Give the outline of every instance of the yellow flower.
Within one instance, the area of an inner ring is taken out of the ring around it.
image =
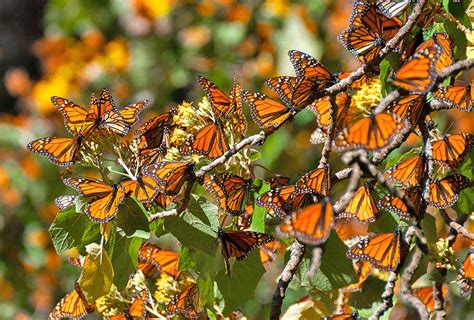
[[[368,115],[372,111],[373,107],[377,105],[382,99],[381,93],[381,83],[379,78],[373,78],[371,82],[361,85],[361,88],[352,96],[351,103],[349,110],[352,112],[356,113],[356,118],[357,116]]]
[[[156,290],[154,294],[154,298],[158,301],[157,302],[165,305],[168,304],[172,297],[178,292],[179,292],[178,285],[177,281],[171,276],[164,272],[161,272],[159,276],[156,281]]]

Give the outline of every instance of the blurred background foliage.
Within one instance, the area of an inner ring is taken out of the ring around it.
[[[264,0],[245,1],[223,0],[188,1],[182,0],[37,0],[33,1],[0,1],[0,8],[0,183],[0,296],[1,318],[45,318],[56,302],[71,288],[78,271],[55,253],[47,231],[58,210],[51,201],[67,189],[61,183],[59,170],[44,159],[25,152],[25,145],[34,138],[63,134],[62,119],[50,101],[52,95],[62,96],[86,106],[90,94],[108,86],[119,106],[145,98],[153,100],[147,118],[183,101],[199,101],[204,94],[195,80],[197,74],[206,76],[227,92],[234,78],[247,89],[269,92],[263,87],[263,81],[271,76],[293,74],[286,54],[289,49],[298,49],[316,56],[330,71],[351,71],[359,64],[335,39],[346,26],[351,10],[351,2],[346,0],[318,0],[314,1]],[[260,163],[278,174],[294,176],[313,168],[320,154],[320,147],[307,142],[315,126],[314,116],[308,112],[302,114],[293,122],[272,135],[261,149]],[[259,286],[256,300],[246,306],[256,319],[263,305],[269,305],[275,279],[282,267],[280,260],[264,276],[264,286]],[[441,130],[472,132],[473,115],[452,111],[434,114]],[[285,304],[292,303],[303,296],[290,289]],[[469,244],[461,239],[454,245],[464,249]],[[472,47],[473,37],[469,33],[467,43]],[[465,78],[472,78],[472,73],[466,73]],[[249,133],[257,132],[254,125]],[[474,55],[471,47],[467,55]]]

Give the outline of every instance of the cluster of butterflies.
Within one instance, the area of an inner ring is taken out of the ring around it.
[[[247,123],[243,115],[242,100],[250,106],[251,117],[259,127],[269,132],[277,129],[305,108],[315,113],[322,140],[331,139],[335,150],[364,149],[370,151],[382,150],[416,127],[429,113],[426,103],[433,98],[450,107],[468,112],[472,109],[474,98],[470,85],[453,85],[435,89],[439,72],[454,62],[452,41],[446,33],[434,33],[432,37],[424,42],[417,37],[401,46],[401,67],[390,76],[390,82],[400,89],[401,96],[384,111],[353,120],[349,93],[343,91],[333,99],[323,94],[325,90],[348,76],[350,72],[332,73],[311,55],[292,49],[288,54],[296,75],[271,78],[264,83],[279,96],[282,102],[261,93],[244,90],[235,82],[229,97],[211,81],[203,77],[197,79],[206,92],[213,113],[201,128],[191,134],[178,148],[183,157],[180,161],[163,161],[172,143],[170,136],[179,125],[175,122],[176,108],[152,118],[136,130],[133,142],[135,149],[131,162],[136,174],[113,185],[95,179],[70,177],[64,180],[65,184],[77,190],[87,203],[85,213],[91,220],[104,224],[113,219],[126,196],[131,195],[144,204],[154,203],[166,209],[179,194],[184,184],[195,182],[194,168],[196,164],[183,158],[191,155],[200,155],[212,160],[219,158],[231,149],[225,130],[228,123],[241,138],[247,133]],[[409,209],[403,199],[387,194],[377,201],[374,195],[374,181],[367,180],[356,192],[346,208],[336,216],[331,201],[331,169],[328,164],[304,174],[292,185],[288,178],[278,177],[269,180],[272,189],[256,198],[256,203],[268,209],[281,219],[276,232],[283,237],[294,237],[304,244],[319,245],[325,243],[337,219],[352,219],[366,223],[375,221],[381,215],[381,209],[394,213],[409,221],[425,213],[416,211],[424,200],[432,207],[446,209],[456,202],[462,189],[472,186],[469,178],[456,173],[431,181],[429,199],[422,198],[420,186],[426,167],[426,156],[423,152],[399,162],[386,170],[385,177],[399,185],[412,205]],[[88,110],[67,99],[53,96],[52,101],[63,115],[65,126],[72,136],[65,138],[51,137],[35,140],[28,145],[28,150],[44,155],[52,162],[61,166],[69,166],[80,160],[85,141],[95,141],[97,136],[112,133],[124,137],[138,120],[138,115],[149,102],[145,100],[118,110],[108,90],[104,89],[98,99],[92,95]],[[349,26],[339,37],[340,42],[364,64],[376,59],[385,44],[393,38],[404,23],[398,16],[405,12],[410,2],[370,1],[355,0]],[[370,235],[349,248],[347,256],[356,261],[356,270],[361,280],[349,290],[359,289],[372,267],[389,271],[397,269],[408,247],[401,230],[390,233]],[[252,180],[229,173],[207,174],[196,180],[214,197],[220,213],[243,219],[251,217],[255,188]],[[216,237],[221,241],[226,270],[230,272],[230,259],[243,260],[255,247],[262,247],[261,253],[265,261],[271,261],[280,245],[271,235],[243,230],[226,230],[220,226]],[[433,159],[441,168],[456,169],[474,143],[474,136],[467,133],[444,135],[432,141]],[[146,245],[140,251],[139,268],[147,277],[159,270],[177,276],[177,255]],[[170,313],[198,319],[201,312],[197,303],[198,287],[194,285],[185,289],[168,308]],[[91,310],[77,284],[75,289],[57,305],[55,318],[73,313],[77,319]],[[59,208],[63,209],[75,203],[77,197],[68,195],[55,199]],[[371,79],[368,75],[352,84],[351,89],[355,90]],[[135,300],[145,303],[149,293],[138,292]],[[336,135],[330,137],[331,122]],[[336,111],[331,120],[332,108]]]

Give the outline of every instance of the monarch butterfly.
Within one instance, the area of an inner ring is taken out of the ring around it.
[[[314,100],[316,92],[317,92],[320,86],[319,82],[312,78],[300,77],[281,76],[268,79],[265,82],[266,86],[277,93],[282,101],[293,107],[299,108],[303,108]]]
[[[439,72],[444,68],[451,65],[454,61],[453,54],[453,50],[454,44],[452,40],[448,34],[435,32],[432,37],[432,38],[426,41],[419,46],[416,50],[416,52],[422,51],[434,45],[435,44],[439,46],[441,50],[439,57],[436,62],[435,67],[436,71]]]
[[[143,243],[140,248],[138,252],[138,262],[139,260],[138,268],[144,273],[145,277],[150,277],[158,271],[164,272],[174,277],[178,276],[179,272],[178,271],[179,255],[175,252],[164,250],[157,246],[150,243]]]
[[[423,153],[418,155],[411,157],[398,163],[387,169],[384,175],[386,178],[394,182],[401,184],[403,188],[415,187],[419,185],[425,169],[425,163],[424,165],[425,157]]]
[[[430,286],[428,287],[424,287],[414,288],[413,291],[414,293],[421,301],[426,307],[428,311],[429,312],[430,312],[434,311],[435,301],[433,295],[433,288],[434,287]],[[448,289],[447,284],[443,284],[441,288],[441,293],[443,297],[447,297],[446,296]]]
[[[203,76],[199,76],[198,80],[203,89],[206,91],[208,99],[211,104],[218,113],[218,117],[224,117],[235,114],[236,122],[235,130],[242,135],[245,135],[247,128],[247,123],[242,111],[241,88],[240,84],[234,83],[232,90],[229,98],[211,81]]]
[[[446,177],[440,180],[435,180],[429,185],[430,189],[430,195],[428,201],[429,205],[434,206],[432,207],[443,209],[451,206],[458,200],[459,192],[463,189],[468,187],[471,185],[469,179],[463,175],[455,174]]]
[[[183,184],[191,178],[193,174],[194,163],[190,162],[185,162],[171,161],[169,162],[164,162],[156,163],[148,165],[143,168],[142,172],[144,176],[150,176],[157,181],[163,191],[164,191],[165,195],[169,195],[174,196],[179,193]]]
[[[170,145],[169,137],[171,131],[174,126],[173,122],[173,118],[177,113],[177,109],[174,108],[169,111],[155,117],[145,123],[137,129],[135,133],[136,137],[135,140],[138,146],[139,152],[139,158],[141,161],[141,165],[157,162],[159,160],[165,155]]]
[[[373,194],[373,188],[374,184],[369,182],[365,182],[363,186],[359,187],[356,191],[351,200],[343,211],[337,217],[337,219],[342,218],[347,218],[354,219],[358,221],[363,223],[372,222],[376,220],[379,216],[380,212]]]
[[[339,314],[327,317],[322,318],[322,320],[356,320],[360,319],[360,318],[357,311],[355,311],[349,314],[350,313],[347,313]]]
[[[274,240],[274,241],[264,244],[260,249],[260,257],[261,261],[264,266],[267,265],[275,260],[277,256],[277,251],[281,248],[281,244],[278,240]]]
[[[375,267],[381,270],[388,271],[392,271],[396,270],[401,259],[401,255],[405,248],[404,240],[402,238],[401,232],[398,228],[394,233],[388,233],[372,235],[360,241],[349,249],[347,253],[348,258],[371,262],[370,263]]]
[[[86,299],[78,282],[75,282],[75,286],[73,290],[67,294],[64,298],[60,300],[53,310],[49,315],[49,319],[54,320],[68,317],[74,319],[81,319],[86,315],[94,311],[94,307],[88,303],[87,299]]]
[[[200,301],[200,296],[199,287],[195,284],[191,284],[182,291],[174,296],[168,304],[166,310],[166,316],[177,315],[181,315],[188,319],[207,319],[207,315],[206,315],[204,310],[201,310]]]
[[[289,108],[265,95],[265,94],[245,90],[243,93],[243,98],[250,107],[252,118],[259,127],[265,129],[276,129],[282,125],[286,120],[290,119],[296,115],[296,110],[293,108]]]
[[[148,176],[138,176],[136,180],[127,180],[120,183],[123,187],[126,194],[132,195],[139,201],[144,203],[148,203],[154,200],[160,190],[157,182],[152,178]]]
[[[154,200],[153,200],[155,204],[159,206],[164,209],[165,209],[169,206],[173,199],[173,197],[165,194],[164,192],[160,191],[159,191]]]
[[[300,51],[296,50],[290,50],[288,53],[291,62],[295,70],[297,78],[305,78],[313,80],[314,82],[318,84],[317,88],[314,90],[320,90],[335,84],[339,81],[339,74],[333,74],[328,71],[325,66],[320,63],[320,62],[310,55]]]
[[[359,278],[358,282],[354,284],[352,284],[341,289],[345,292],[354,292],[361,291],[362,287],[362,285],[368,277],[370,275],[371,269],[371,263],[366,261],[356,261],[354,264],[355,269],[356,273]]]
[[[415,218],[408,212],[408,208],[402,199],[397,197],[393,195],[386,195],[380,199],[379,203],[380,207],[388,211],[396,214],[402,218],[408,220]],[[411,187],[406,190],[405,193],[407,197],[411,202],[416,211],[414,212],[416,216],[419,214],[419,210],[421,203],[421,193],[419,187]]]
[[[297,193],[294,184],[289,186],[285,186],[278,188],[273,189],[261,195],[257,199],[257,204],[260,206],[265,207],[272,210],[282,218],[286,217],[292,212],[298,209],[306,207],[306,206],[315,202],[313,194],[307,193]]]
[[[92,220],[96,222],[104,223],[114,218],[118,211],[118,207],[125,197],[125,190],[121,184],[115,184],[110,186],[98,180],[81,178],[68,178],[64,180],[65,184],[73,188],[77,191],[85,198],[89,200],[88,204],[85,209],[86,215]]]
[[[388,18],[380,13],[374,3],[370,4],[359,1],[355,1],[353,8],[353,12],[350,21],[350,27],[342,32],[338,38],[342,45],[348,49],[353,54],[358,57],[360,62],[365,63],[372,60],[377,57],[380,51],[387,41],[394,37],[402,25],[402,21],[395,17]]]
[[[387,0],[378,0],[376,4],[381,13],[383,13],[386,17],[391,18],[395,17],[400,15],[412,1],[410,0],[395,1]]]
[[[330,189],[330,166],[325,164],[323,168],[318,168],[307,173],[300,178],[298,180],[296,184],[296,191],[299,193],[311,193],[318,196],[328,196]]]
[[[446,87],[442,87],[437,90],[433,94],[434,99],[446,104],[451,108],[456,108],[462,111],[469,112],[471,111],[474,105],[474,93],[472,90],[472,85],[474,82],[470,82],[472,83],[466,86],[455,85]]]
[[[145,307],[149,300],[149,293],[148,289],[144,289],[138,293],[134,299],[130,308],[129,312],[128,312],[130,316],[134,318],[137,318],[144,319],[147,313],[146,307]]]
[[[390,80],[393,84],[402,89],[411,93],[424,93],[430,91],[436,81],[437,76],[436,71],[436,63],[440,56],[441,52],[441,48],[438,45],[434,44],[429,47],[415,53],[404,63]]]
[[[75,205],[77,198],[77,196],[73,195],[62,195],[54,199],[54,202],[57,207],[61,210],[65,210],[65,209],[74,205]]]
[[[377,114],[372,114],[368,117],[363,118],[357,121],[350,126],[342,129],[336,137],[335,142],[336,149],[343,150],[357,148],[363,148],[367,150],[379,150],[391,144],[396,137],[403,134],[408,130],[408,126],[406,120],[395,114],[387,112],[382,112]]]
[[[448,167],[454,167],[458,165],[462,162],[464,157],[468,151],[474,144],[474,135],[467,133],[461,133],[457,134],[450,134],[446,135],[441,139],[432,142],[432,148],[433,158],[435,162],[443,166]]]
[[[474,247],[470,245],[469,251],[464,260],[462,264],[462,272],[464,277],[469,279],[473,279],[474,277]]]
[[[210,159],[214,159],[219,157],[229,150],[228,142],[224,132],[224,125],[221,119],[217,118],[214,121],[200,129],[199,131],[189,137],[180,147],[180,151],[182,155],[190,155],[194,154],[205,155]]]
[[[408,119],[412,127],[417,125],[421,115],[423,112],[426,99],[426,95],[422,94],[410,94],[399,98],[394,101],[388,106],[387,110],[393,113],[398,115],[403,118]]]
[[[89,113],[89,111],[81,107],[73,101],[63,98],[56,96],[52,96],[51,100],[54,106],[59,110],[63,117],[65,127],[71,134],[76,135],[81,132],[83,136],[88,136],[92,131],[97,126],[96,119],[93,114]],[[93,94],[90,103],[91,105],[95,104],[96,106],[99,102],[98,100]]]
[[[327,197],[325,197],[319,202],[306,207],[298,212],[294,213],[277,227],[277,232],[283,236],[294,236],[299,241],[306,244],[314,245],[318,245],[326,241],[334,224],[334,215],[331,203]]]
[[[252,200],[251,198],[253,189],[252,184],[252,179],[244,179],[238,176],[227,173],[220,173],[222,174],[206,175],[202,180],[203,187],[213,195],[217,200],[219,209],[221,212],[236,216],[244,213],[247,206]]]
[[[276,175],[277,176],[270,177],[265,179],[266,182],[270,184],[270,188],[273,189],[280,187],[282,187],[288,185],[290,182],[290,178],[288,177]]]
[[[317,118],[317,125],[327,133],[329,129],[330,123],[330,115],[331,105],[329,96],[327,96],[316,100],[307,107],[310,110],[315,114]],[[347,116],[348,110],[351,100],[350,96],[344,92],[336,96],[336,101],[337,109],[334,120],[334,127],[336,131],[343,126],[347,126],[351,117]]]
[[[218,238],[221,242],[222,246],[222,253],[224,258],[226,269],[228,274],[230,274],[230,267],[229,258],[234,257],[238,260],[242,260],[250,253],[253,248],[261,246],[274,240],[272,236],[265,234],[257,232],[247,231],[226,231],[221,227],[219,227],[218,232]]]
[[[378,78],[378,72],[375,67],[374,69],[365,73],[358,79],[353,82],[352,83],[349,87],[349,88],[353,90],[357,90],[361,89],[364,85],[368,85],[369,84],[376,78]],[[349,72],[343,72],[338,75],[339,80],[342,80],[348,78],[352,72],[348,71]]]

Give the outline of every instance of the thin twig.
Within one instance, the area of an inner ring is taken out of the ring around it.
[[[391,272],[385,286],[384,292],[383,292],[381,298],[382,296],[383,301],[370,317],[367,319],[372,320],[377,320],[393,305],[393,301],[394,289],[396,281],[398,277],[398,274],[394,272]]]
[[[282,303],[285,296],[286,290],[301,262],[303,258],[305,249],[305,245],[295,240],[292,245],[290,251],[290,257],[279,278],[277,286],[274,293],[270,315],[270,319],[274,320],[278,320],[280,316]]]
[[[439,212],[444,221],[450,228],[455,230],[457,233],[462,235],[468,239],[474,241],[474,234],[465,229],[462,225],[456,222],[451,220],[451,219],[448,215],[445,210],[441,209],[443,210],[439,210]]]
[[[323,249],[321,246],[317,246],[313,248],[312,253],[312,259],[310,268],[308,271],[306,275],[308,279],[313,279],[314,275],[317,271],[319,268],[321,264],[321,259],[323,251]]]
[[[419,298],[412,294],[411,287],[411,280],[414,274],[418,268],[421,261],[424,255],[422,251],[416,246],[414,250],[409,264],[401,276],[400,287],[400,291],[402,296],[404,300],[412,305],[417,311],[421,319],[429,319],[429,314],[426,307],[423,303]]]
[[[341,212],[344,210],[352,199],[358,187],[358,182],[361,175],[361,171],[359,165],[356,163],[352,165],[352,173],[350,177],[350,180],[345,192],[333,206],[333,210],[336,217]]]

